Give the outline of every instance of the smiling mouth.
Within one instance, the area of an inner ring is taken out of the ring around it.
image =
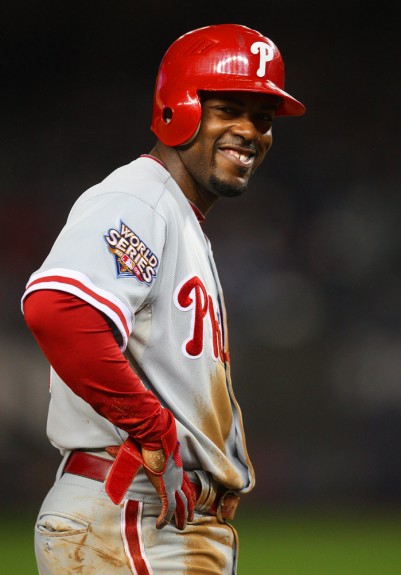
[[[241,150],[242,151],[232,148],[220,148],[219,151],[226,157],[232,161],[234,160],[237,165],[248,168],[252,166],[254,162],[255,158],[255,154],[253,152]]]

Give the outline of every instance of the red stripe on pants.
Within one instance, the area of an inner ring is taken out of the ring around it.
[[[134,575],[153,575],[152,570],[146,558],[142,540],[141,521],[142,507],[142,503],[132,500],[126,500],[122,512],[122,527],[125,550],[130,562]]]

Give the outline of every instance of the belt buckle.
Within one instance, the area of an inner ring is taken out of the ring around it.
[[[240,498],[235,491],[229,490],[222,495],[219,502],[216,513],[217,519],[219,523],[224,523],[226,519],[233,520],[240,500]]]

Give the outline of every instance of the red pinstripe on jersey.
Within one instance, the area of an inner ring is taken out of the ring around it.
[[[142,511],[143,503],[132,500],[125,500],[122,510],[122,517],[121,528],[125,551],[130,563],[134,575],[153,575],[153,572],[145,553],[141,525]]]

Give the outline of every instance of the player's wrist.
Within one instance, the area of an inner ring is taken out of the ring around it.
[[[171,411],[165,409],[167,419],[166,424],[165,432],[162,434],[161,439],[162,444],[166,457],[168,458],[172,451],[176,448],[178,441],[177,435],[176,424],[175,419]]]
[[[171,411],[167,409],[163,409],[162,412],[165,419],[165,430],[159,439],[151,442],[141,442],[141,450],[144,466],[152,472],[157,474],[161,474],[164,472],[168,459],[172,453],[178,451],[178,443],[175,419]]]
[[[157,418],[157,425],[154,425],[152,432],[143,436],[139,437],[132,433],[129,434],[132,440],[138,443],[142,449],[145,449],[149,451],[155,451],[160,449],[164,450],[167,456],[170,454],[177,441],[177,435],[175,421],[174,417],[171,411],[166,408],[161,408]]]

